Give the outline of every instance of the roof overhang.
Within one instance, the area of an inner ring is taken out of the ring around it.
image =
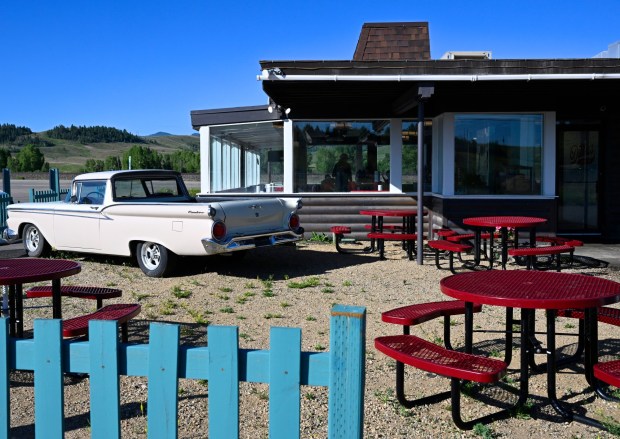
[[[574,106],[578,99],[580,105],[617,105],[620,92],[620,62],[615,59],[567,59],[563,60],[448,60],[369,62],[355,61],[261,61],[262,72],[259,77],[268,96],[279,105],[291,108],[292,119],[321,118],[362,118],[417,117],[418,88],[425,83],[434,86],[434,94],[425,107],[425,114],[429,117],[448,111],[531,111],[552,110],[569,103]]]

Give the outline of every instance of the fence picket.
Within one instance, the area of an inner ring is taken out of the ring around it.
[[[34,393],[36,422],[35,423],[35,437],[42,437],[59,438],[64,437],[64,399],[61,324],[60,319],[45,320],[37,319],[34,323],[35,346],[34,353],[35,362],[34,367]]]
[[[301,368],[300,364],[301,344],[301,330],[297,328],[289,328],[273,327],[270,332],[270,359],[269,396],[269,437],[273,439],[281,438],[286,439],[298,437],[300,429],[300,378]]]
[[[117,324],[113,321],[94,321],[89,324],[90,360],[91,426],[92,430],[91,439],[109,439],[120,438],[120,379],[118,363],[118,349]]]
[[[177,416],[179,338],[179,326],[160,323],[153,323],[150,328],[149,345],[148,390],[147,418],[148,438],[172,439],[177,437]]]
[[[209,327],[208,334],[209,360],[209,399],[208,403],[209,419],[209,437],[215,439],[239,439],[239,387],[238,346],[238,328],[227,326]]]

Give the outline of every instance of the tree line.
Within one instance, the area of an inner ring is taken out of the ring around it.
[[[47,136],[51,138],[75,141],[83,144],[90,143],[148,143],[143,138],[130,133],[126,130],[120,130],[116,128],[103,126],[78,126],[72,125],[68,127],[59,125],[47,131]]]
[[[118,170],[129,169],[130,164],[132,169],[165,169],[174,170],[185,173],[197,173],[200,169],[200,158],[199,153],[187,150],[182,150],[169,154],[161,154],[148,147],[138,145],[134,145],[120,156],[109,156],[104,160],[88,159],[85,164],[85,172],[95,172],[109,170]]]

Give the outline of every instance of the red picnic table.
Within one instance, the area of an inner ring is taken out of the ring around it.
[[[529,380],[528,365],[534,365],[533,356],[537,350],[534,327],[534,313],[536,309],[546,310],[547,346],[542,351],[547,357],[547,392],[548,398],[555,410],[567,421],[576,420],[585,424],[603,428],[599,422],[586,416],[575,413],[558,400],[556,393],[556,342],[555,322],[558,309],[585,309],[585,376],[588,383],[596,388],[597,384],[592,367],[598,362],[598,340],[597,319],[598,307],[620,301],[620,283],[598,277],[566,273],[516,270],[504,271],[492,270],[463,273],[443,278],[440,283],[441,291],[448,296],[465,301],[469,311],[465,311],[465,350],[470,354],[472,350],[473,322],[473,304],[479,304],[521,309],[520,391],[518,405],[523,405],[527,400],[529,392]]]
[[[53,318],[62,319],[60,279],[79,273],[82,266],[77,262],[69,260],[57,259],[22,258],[0,259],[0,285],[5,285],[9,287],[9,294],[10,336],[23,337],[23,283],[52,280],[52,296]]]
[[[530,246],[535,246],[536,231],[536,227],[547,222],[545,218],[521,216],[487,216],[483,217],[473,217],[463,219],[463,224],[474,227],[475,241],[475,265],[480,264],[480,254],[481,234],[483,229],[490,229],[490,243],[489,268],[493,267],[494,260],[493,253],[493,239],[495,230],[499,229],[501,236],[501,259],[502,269],[506,268],[508,252],[507,244],[508,240],[508,229],[511,228],[515,230],[515,247],[518,246],[518,229],[529,229],[530,233]]]
[[[400,240],[407,243],[406,248],[409,259],[411,259],[414,252],[413,243],[417,237],[415,234],[415,219],[418,213],[418,209],[372,209],[368,210],[361,210],[359,213],[363,215],[371,216],[371,227],[368,235],[371,240],[370,252],[375,250],[374,243],[376,238],[379,245],[380,259],[384,259],[384,249],[383,242],[385,239]],[[386,234],[384,233],[384,217],[402,217],[402,233]]]

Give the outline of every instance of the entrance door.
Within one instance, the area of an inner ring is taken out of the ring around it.
[[[557,157],[558,169],[558,189],[559,193],[558,214],[558,233],[575,234],[599,234],[599,162],[599,132],[598,127],[591,126],[581,127],[567,127],[558,129],[558,153]]]

